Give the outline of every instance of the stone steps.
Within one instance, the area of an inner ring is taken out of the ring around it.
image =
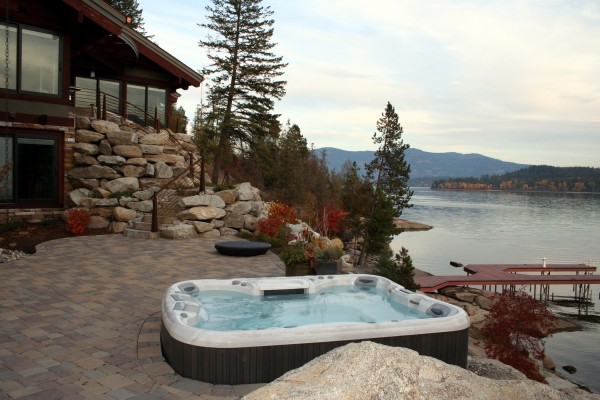
[[[160,238],[160,232],[152,232],[148,230],[142,230],[130,228],[126,228],[123,234],[125,237],[139,239],[156,239]]]

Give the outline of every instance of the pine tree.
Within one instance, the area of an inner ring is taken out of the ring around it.
[[[405,152],[410,146],[404,143],[402,137],[403,130],[399,122],[399,118],[393,106],[388,102],[384,112],[377,123],[377,131],[373,136],[373,142],[379,146],[372,161],[366,165],[367,178],[372,182],[374,190],[374,199],[370,214],[366,217],[365,241],[364,250],[361,254],[360,264],[364,263],[366,254],[377,254],[391,242],[393,236],[401,232],[394,226],[394,219],[402,214],[403,209],[411,206],[409,202],[412,194],[408,186],[410,168],[405,159]]]
[[[146,32],[144,27],[144,23],[142,15],[143,10],[141,10],[137,0],[104,0],[104,1],[123,14],[127,17],[131,18],[131,22],[129,22],[129,26],[145,36],[148,36]]]
[[[169,128],[174,132],[186,133],[187,129],[188,119],[185,113],[185,110],[180,105],[177,109],[174,104],[172,105],[171,112],[171,116],[169,126]]]
[[[207,50],[210,65],[202,70],[203,75],[213,82],[209,98],[211,102],[223,110],[223,117],[219,129],[219,144],[214,158],[213,181],[217,182],[224,162],[224,157],[231,149],[232,141],[249,142],[254,128],[257,124],[271,125],[277,116],[273,114],[274,99],[281,99],[284,95],[286,82],[280,79],[286,64],[282,62],[282,58],[271,52],[275,44],[271,42],[274,21],[271,17],[273,13],[269,7],[263,7],[260,0],[212,0],[212,6],[207,6],[207,22],[199,26],[209,29],[215,36],[209,35],[206,40],[200,40],[199,45]]]

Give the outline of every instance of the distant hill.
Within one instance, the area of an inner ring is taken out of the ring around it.
[[[521,169],[529,165],[507,162],[477,154],[464,154],[452,152],[444,153],[432,153],[409,147],[406,152],[406,159],[411,167],[411,185],[430,185],[433,181],[443,178],[472,177],[478,178],[484,175],[497,175]],[[315,150],[318,154],[325,149],[327,156],[327,163],[330,170],[340,171],[345,160],[356,161],[357,165],[364,171],[364,165],[373,159],[374,151],[349,151],[328,147]]]
[[[531,166],[501,175],[484,176],[477,178],[458,178],[435,180],[431,188],[442,189],[487,190],[546,191],[575,192],[600,192],[600,168],[580,167],[557,167],[541,165],[539,166]]]

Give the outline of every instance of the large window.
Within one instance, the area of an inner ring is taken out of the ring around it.
[[[165,126],[166,116],[166,91],[163,89],[143,86],[131,84],[127,84],[127,101],[130,105],[127,110],[127,118],[135,122],[142,124],[152,124],[155,113],[156,109],[158,113],[158,118],[161,122],[161,126]]]
[[[107,94],[106,98],[107,110],[120,115],[120,81],[80,77],[76,77],[75,86],[75,106],[80,107],[87,107],[91,105],[95,105],[97,100],[97,92],[98,88],[102,93]],[[101,103],[102,105],[102,99],[100,99]]]
[[[8,164],[7,172],[0,175],[0,201],[11,203],[58,203],[58,137],[53,135],[21,134],[0,136],[0,168]]]
[[[62,49],[61,48],[61,40],[59,36],[49,32],[14,26],[9,26],[0,22],[0,34],[3,40],[0,40],[0,48],[4,48],[4,56],[0,66],[0,76],[5,78],[0,80],[0,88],[6,89],[6,77],[8,74],[8,89],[23,92],[56,96],[60,94]],[[5,65],[8,57],[8,71]]]

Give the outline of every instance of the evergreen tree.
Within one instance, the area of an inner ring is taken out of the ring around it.
[[[215,36],[209,35],[206,40],[199,41],[199,45],[207,50],[210,65],[202,70],[203,75],[212,80],[213,84],[209,97],[212,103],[222,108],[223,118],[219,127],[219,144],[214,157],[213,181],[217,181],[223,165],[225,156],[231,149],[233,139],[249,143],[256,124],[272,125],[277,116],[272,113],[274,106],[274,99],[281,99],[284,95],[286,82],[280,79],[284,67],[288,64],[282,62],[282,58],[271,52],[275,44],[271,42],[274,21],[271,17],[273,13],[268,6],[263,8],[260,0],[212,0],[212,6],[206,6],[208,22],[199,25],[212,31]]]
[[[379,262],[375,268],[374,273],[387,278],[401,285],[407,289],[414,291],[418,290],[421,286],[414,282],[415,269],[412,263],[412,259],[408,253],[406,248],[402,247],[401,252],[396,254],[394,260],[387,254],[382,254]]]
[[[186,133],[187,129],[188,119],[185,113],[185,110],[180,106],[177,108],[175,108],[175,105],[172,105],[171,112],[171,116],[170,120],[169,127],[173,132]]]
[[[137,0],[104,0],[104,1],[123,14],[127,17],[132,18],[128,25],[143,35],[148,36],[146,32],[144,27],[144,23],[142,15],[143,10],[140,7]]]
[[[366,165],[367,178],[372,182],[374,189],[374,199],[370,213],[367,217],[366,222],[364,250],[361,254],[360,264],[364,263],[366,254],[376,254],[390,243],[394,235],[400,233],[394,224],[394,218],[400,216],[404,208],[411,207],[409,203],[412,193],[408,186],[410,167],[405,160],[405,151],[410,147],[402,141],[403,130],[399,122],[399,118],[392,105],[388,102],[384,112],[377,123],[377,131],[373,136],[373,142],[379,145],[372,161]]]
[[[295,124],[291,125],[288,120],[287,126],[284,130],[279,141],[279,154],[277,166],[278,176],[279,177],[277,187],[281,191],[282,199],[285,203],[300,205],[304,202],[306,193],[305,180],[305,161],[309,155],[309,151],[306,139],[302,136],[300,128]]]

